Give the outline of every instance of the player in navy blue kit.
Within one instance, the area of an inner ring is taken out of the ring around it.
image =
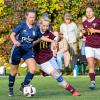
[[[53,56],[53,52],[51,51],[51,47],[52,45],[54,50],[55,48],[55,47],[54,43],[51,43],[46,41],[42,41],[38,39],[38,41],[37,39],[34,43],[33,41],[34,45],[33,47],[34,51],[34,54],[36,62],[40,65],[41,70],[53,77],[53,78],[57,80],[57,81],[63,88],[67,90],[71,93],[72,93],[73,96],[80,96],[80,94],[81,93],[77,92],[77,90],[73,88],[70,84],[65,81],[64,80],[61,74],[61,72],[60,74],[57,70],[58,66],[56,61],[54,57]],[[45,18],[41,18],[40,21],[39,31],[38,32],[40,31],[41,35],[44,36],[48,36],[48,38],[52,40],[56,40],[54,35],[48,30],[49,28],[49,21],[48,17],[43,17]]]
[[[32,47],[33,41],[37,40],[37,39],[41,37],[41,38],[42,39],[43,39],[44,41],[45,37],[42,37],[36,31],[37,29],[35,24],[34,26],[34,20],[35,22],[36,15],[35,11],[34,11],[30,9],[31,10],[27,10],[25,14],[26,20],[18,24],[13,30],[10,36],[11,39],[14,45],[13,46],[11,52],[10,60],[11,66],[11,71],[9,77],[9,92],[8,96],[14,96],[13,88],[15,80],[16,75],[18,70],[18,67],[21,59],[22,57],[28,66],[29,72],[27,73],[25,78],[21,85],[20,90],[21,91],[22,91],[24,86],[29,84],[33,77],[34,76],[35,66],[34,53],[33,55]],[[47,41],[51,41],[52,42],[50,39],[47,39]]]

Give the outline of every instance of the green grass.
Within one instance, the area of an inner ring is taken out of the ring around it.
[[[57,82],[50,77],[48,77],[44,78],[40,76],[41,77],[36,77],[32,80],[32,84],[36,87],[37,91],[36,95],[35,96],[31,98],[27,98],[22,95],[19,91],[20,83],[23,81],[24,77],[18,77],[16,80],[14,89],[15,91],[15,96],[13,97],[8,97],[8,77],[0,77],[0,100],[100,100],[100,76],[96,77],[96,86],[97,84],[96,90],[89,90],[88,86],[89,84],[89,77],[85,76],[81,76],[74,78],[76,77],[69,76],[68,75],[67,80],[65,76],[64,80],[65,79],[80,91],[81,92],[81,96],[79,97],[74,97],[68,92],[62,88],[57,85]]]

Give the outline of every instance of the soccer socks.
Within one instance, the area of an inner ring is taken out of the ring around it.
[[[92,90],[96,89],[95,76],[95,74],[93,73],[89,73],[90,78],[91,82],[89,88]]]
[[[64,81],[62,75],[60,76],[56,79],[58,83],[59,82],[60,83]]]
[[[64,88],[69,91],[69,92],[73,94],[76,90],[69,84],[67,85],[68,84],[64,81],[62,75],[58,77],[57,81],[58,81],[60,85],[64,85],[66,83],[66,86]]]
[[[24,85],[28,85],[33,78],[34,74],[33,74],[29,72],[28,72],[25,78],[23,83]]]
[[[89,76],[91,81],[95,81],[95,74],[93,73],[89,73]]]
[[[72,94],[77,90],[75,89],[69,84],[64,88],[67,90]]]
[[[69,92],[73,94],[76,90],[69,84],[67,86],[67,83],[65,88],[64,86],[65,89],[69,91]],[[58,77],[57,81],[62,85],[66,82],[64,81],[62,76],[62,75]]]
[[[9,75],[9,90],[12,91],[13,91],[13,88],[15,80],[15,76]]]

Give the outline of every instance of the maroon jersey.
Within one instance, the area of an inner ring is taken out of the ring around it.
[[[51,43],[49,42],[43,41],[41,41],[38,43],[33,47],[35,55],[35,59],[38,64],[40,64],[44,63],[50,59],[51,59],[52,55],[53,57],[53,52],[51,50]],[[49,31],[47,31],[41,36],[50,36],[47,38],[51,38],[50,39],[54,40],[55,36]]]
[[[88,34],[92,34],[90,33],[89,33],[89,29],[92,28],[98,30],[100,30],[100,18],[96,18],[91,22],[90,22],[87,20],[84,22],[83,23],[84,28],[86,31],[86,42],[85,46],[96,48],[100,48],[100,33],[95,33],[92,35],[87,35]]]

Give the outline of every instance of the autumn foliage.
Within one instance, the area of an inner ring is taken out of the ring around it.
[[[24,19],[24,13],[26,9],[30,8],[36,10],[37,14],[37,20],[39,19],[42,14],[46,12],[48,13],[51,20],[51,25],[52,23],[53,30],[55,30],[59,29],[59,27],[63,20],[63,16],[64,12],[69,12],[72,16],[74,21],[79,22],[83,14],[84,16],[85,12],[85,7],[89,4],[90,4],[95,7],[96,16],[100,17],[100,0],[0,0],[0,65],[1,63],[1,62],[6,63],[9,61],[9,57],[10,49],[12,45],[10,40],[9,35],[10,34],[12,29],[17,23],[23,19]]]

